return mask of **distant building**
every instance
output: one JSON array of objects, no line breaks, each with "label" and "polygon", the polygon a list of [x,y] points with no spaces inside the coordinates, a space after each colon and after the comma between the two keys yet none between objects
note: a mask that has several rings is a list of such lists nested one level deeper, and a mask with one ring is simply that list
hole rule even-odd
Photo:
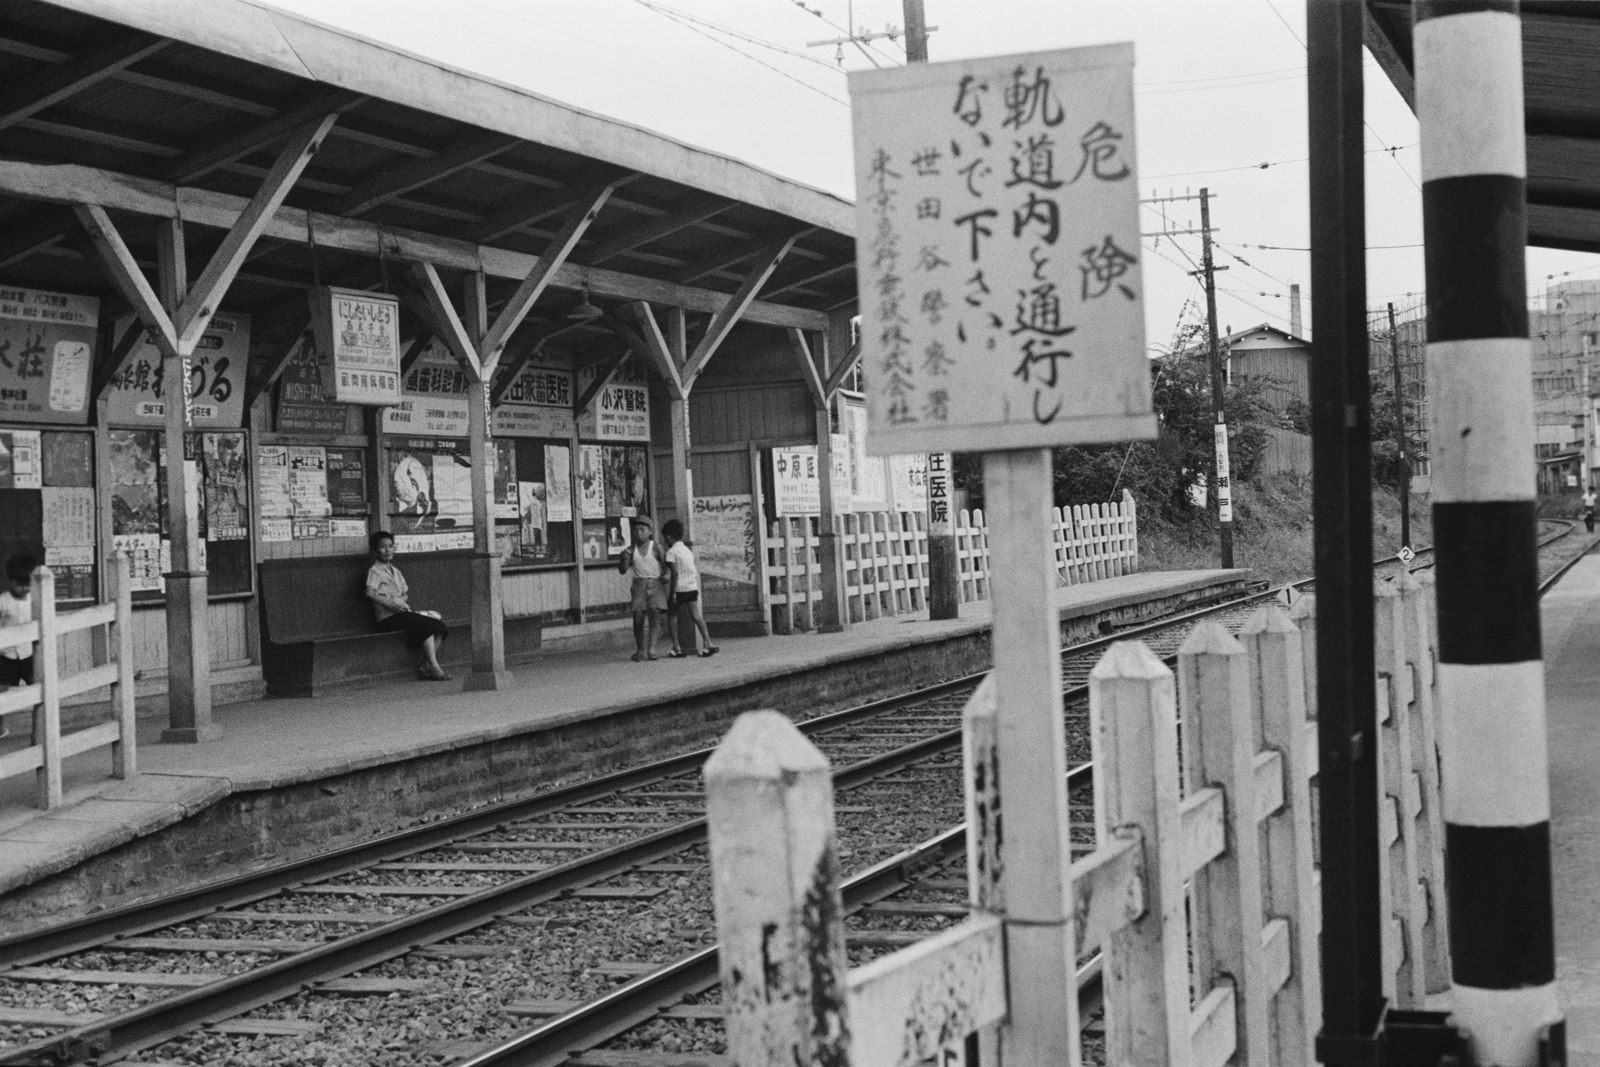
[{"label": "distant building", "polygon": [[1596,447],[1595,393],[1600,392],[1600,380],[1592,358],[1600,347],[1600,281],[1565,281],[1546,290],[1543,308],[1529,310],[1536,440],[1540,492],[1579,492],[1585,478],[1594,485],[1600,465],[1600,451]]}]

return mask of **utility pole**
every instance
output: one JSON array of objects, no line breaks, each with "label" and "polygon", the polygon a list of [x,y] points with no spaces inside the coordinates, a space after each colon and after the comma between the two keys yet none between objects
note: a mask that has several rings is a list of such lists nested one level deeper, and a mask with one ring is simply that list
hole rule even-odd
[{"label": "utility pole", "polygon": [[[1203,188],[1196,194],[1172,195],[1141,200],[1140,204],[1153,205],[1199,200],[1201,207],[1201,225],[1199,229],[1173,229],[1164,225],[1163,229],[1142,236],[1176,236],[1198,233],[1202,236],[1203,252],[1201,269],[1189,273],[1204,276],[1207,308],[1209,374],[1213,414],[1214,462],[1207,479],[1207,498],[1218,519],[1220,565],[1226,569],[1234,566],[1233,541],[1233,523],[1225,401],[1225,377],[1218,337],[1214,274],[1229,268],[1215,266],[1213,259],[1208,188]],[[1165,209],[1161,208],[1163,222],[1166,222]]]},{"label": "utility pole", "polygon": [[1399,355],[1399,345],[1394,306],[1391,301],[1387,306],[1389,327],[1399,469],[1399,497],[1401,520],[1401,541],[1403,547],[1410,548],[1410,461],[1405,422],[1404,400]]},{"label": "utility pole", "polygon": [[1211,482],[1219,530],[1220,566],[1231,569],[1234,565],[1233,540],[1233,523],[1226,415],[1224,398],[1225,382],[1218,338],[1213,254],[1210,222],[1208,189],[1203,187],[1199,192],[1203,248],[1202,271],[1205,275],[1211,392],[1214,418],[1213,425],[1215,457]]}]

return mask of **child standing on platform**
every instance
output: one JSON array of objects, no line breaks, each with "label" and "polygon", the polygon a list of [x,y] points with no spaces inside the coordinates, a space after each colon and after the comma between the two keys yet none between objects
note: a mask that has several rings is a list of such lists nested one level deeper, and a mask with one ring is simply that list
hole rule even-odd
[{"label": "child standing on platform", "polygon": [[712,656],[719,648],[712,644],[700,601],[700,585],[697,565],[693,553],[683,538],[682,524],[678,519],[671,519],[662,526],[662,533],[669,547],[666,554],[672,576],[668,596],[667,628],[672,638],[673,650],[668,654],[674,658],[683,658],[689,653],[681,648],[679,638],[679,620],[686,613],[692,618],[698,633],[700,648],[698,654],[702,658]]},{"label": "child standing on platform", "polygon": [[654,649],[657,617],[664,616],[667,608],[668,564],[665,553],[655,540],[652,521],[646,516],[631,518],[633,546],[619,553],[618,573],[626,574],[632,571],[631,606],[636,650],[632,657],[633,662],[657,659]]},{"label": "child standing on platform", "polygon": [[[31,579],[37,561],[31,556],[17,554],[7,560],[5,571],[6,582],[4,590],[0,592],[0,629],[32,622]],[[0,690],[32,684],[34,676],[34,650],[31,641],[20,644],[0,648]],[[0,717],[0,737],[8,736],[9,731]]]}]

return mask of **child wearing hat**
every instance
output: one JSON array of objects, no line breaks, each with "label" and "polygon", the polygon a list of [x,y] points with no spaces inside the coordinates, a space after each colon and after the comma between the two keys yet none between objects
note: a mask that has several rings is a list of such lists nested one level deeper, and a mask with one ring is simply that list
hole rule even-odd
[{"label": "child wearing hat", "polygon": [[632,547],[619,553],[619,574],[633,573],[630,602],[636,650],[631,658],[635,662],[657,659],[654,649],[657,619],[663,617],[667,608],[667,594],[671,580],[670,567],[665,553],[654,537],[653,521],[645,515],[632,518]]}]

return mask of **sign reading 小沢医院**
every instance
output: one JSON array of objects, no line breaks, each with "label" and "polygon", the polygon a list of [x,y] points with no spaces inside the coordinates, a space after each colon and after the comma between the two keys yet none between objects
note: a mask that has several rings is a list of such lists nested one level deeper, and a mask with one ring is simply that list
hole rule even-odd
[{"label": "sign reading \u5c0f\u6ca2\u533b\u9662", "polygon": [[858,213],[857,243],[862,359],[869,423],[868,452],[882,454],[956,450],[983,451],[1155,437],[1156,428],[1145,348],[1133,120],[1133,46],[1120,44],[915,66],[851,74]]},{"label": "sign reading \u5c0f\u6ca2\u533b\u9662", "polygon": [[337,402],[374,405],[399,404],[401,391],[398,298],[383,294],[321,286],[310,293],[312,323],[318,349],[324,359],[325,389]]}]

